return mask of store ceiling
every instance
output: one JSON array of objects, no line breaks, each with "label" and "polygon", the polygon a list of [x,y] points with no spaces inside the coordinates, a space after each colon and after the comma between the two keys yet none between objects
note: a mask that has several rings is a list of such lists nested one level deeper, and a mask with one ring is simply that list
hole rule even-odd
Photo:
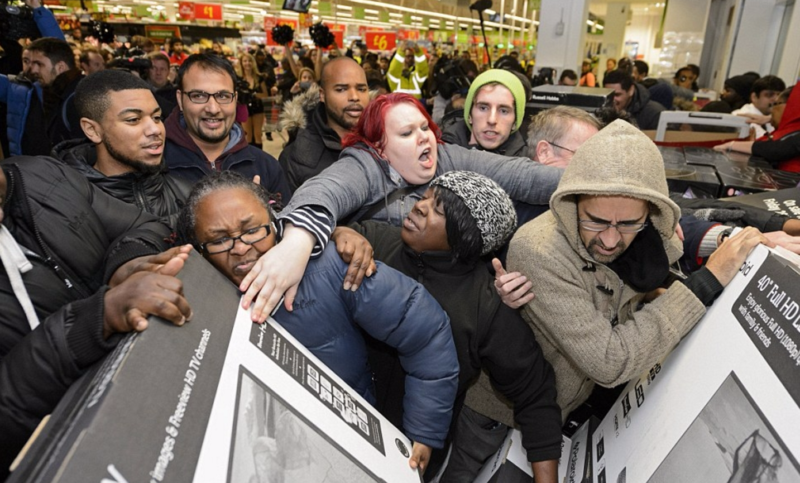
[{"label": "store ceiling", "polygon": [[[391,3],[372,0],[333,0],[332,5],[332,16],[323,16],[324,21],[337,21],[360,25],[378,26],[385,28],[428,28],[448,30],[478,25],[478,14],[467,7],[474,0],[396,0]],[[529,32],[532,27],[538,24],[533,18],[533,7],[540,5],[541,0],[493,0],[492,8],[483,13],[488,31],[499,29]],[[200,3],[223,3],[225,20],[242,21],[246,15],[253,15],[254,22],[245,28],[253,28],[263,24],[263,16],[297,17],[296,13],[279,10],[284,0],[205,0]],[[166,11],[167,0],[94,0],[95,4],[113,13],[129,14],[137,9],[145,6],[154,12]],[[653,13],[663,11],[666,0],[662,3],[630,2],[633,12]],[[595,0],[590,3],[590,12],[601,19],[605,16],[609,0]],[[354,19],[354,10],[360,7],[365,10],[365,19]],[[310,13],[319,16],[318,1],[312,0]],[[381,11],[389,11],[389,22],[382,22],[379,16]],[[411,25],[403,24],[405,14],[411,14]],[[502,28],[496,14],[503,12]],[[178,2],[172,2],[174,9],[178,8]]]},{"label": "store ceiling", "polygon": [[[431,28],[452,29],[457,24],[464,28],[471,24],[478,26],[478,16],[476,12],[470,11],[466,0],[396,0],[391,3],[371,0],[334,0],[332,2],[333,16],[323,16],[324,21],[335,20],[350,23],[384,27]],[[255,25],[260,25],[264,16],[297,17],[296,13],[279,10],[284,0],[233,0],[229,1],[207,0],[200,3],[223,3],[225,20],[242,20],[245,15],[253,15]],[[494,0],[494,8],[484,12],[487,30],[500,28],[499,21],[491,21],[488,17],[501,11],[505,12],[504,29],[521,30],[522,28],[529,29],[532,24],[531,15],[533,0]],[[108,11],[120,14],[131,14],[137,7],[146,6],[156,12],[165,11],[167,2],[163,0],[95,0],[95,4]],[[359,7],[365,9],[365,19],[354,19],[354,10]],[[389,11],[389,22],[380,22],[379,11]],[[314,0],[311,5],[310,13],[319,16],[318,1]],[[407,14],[411,15],[411,25],[405,25],[402,18]],[[178,8],[178,2],[173,2],[174,8]],[[424,22],[427,18],[428,27]]]}]

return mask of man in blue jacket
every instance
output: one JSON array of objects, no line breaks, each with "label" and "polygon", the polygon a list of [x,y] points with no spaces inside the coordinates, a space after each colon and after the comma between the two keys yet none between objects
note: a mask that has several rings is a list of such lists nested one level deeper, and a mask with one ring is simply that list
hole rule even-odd
[{"label": "man in blue jacket", "polygon": [[[3,124],[3,151],[7,156],[11,156],[23,154],[22,146],[26,123],[29,119],[29,115],[32,104],[39,110],[42,105],[42,95],[41,84],[33,82],[29,75],[29,53],[26,49],[22,54],[23,61],[21,74],[13,78],[0,74],[0,103],[7,104],[7,114],[5,119],[0,120]],[[33,9],[33,18],[42,36],[65,40],[63,33],[60,29],[53,13],[42,5],[40,0],[25,0],[26,5]],[[19,57],[9,61],[9,66],[20,66]],[[6,56],[12,56],[19,55],[6,48]],[[28,152],[24,154],[47,154],[47,150],[40,152]],[[13,42],[8,45],[18,47],[19,43]],[[21,70],[17,68],[8,72],[17,72]],[[27,55],[28,61],[24,62]]]},{"label": "man in blue jacket", "polygon": [[[426,468],[433,448],[443,448],[448,431],[458,382],[458,362],[447,315],[421,285],[391,268],[379,264],[373,276],[365,280],[358,290],[344,290],[342,284],[347,267],[332,246],[308,264],[291,312],[282,307],[274,314],[275,319],[314,354],[371,403],[375,403],[372,379],[367,360],[367,349],[359,328],[374,338],[396,349],[406,372],[403,427],[414,443],[409,465],[422,471]],[[178,227],[181,237],[190,242],[221,272],[238,285],[263,253],[271,249],[280,237],[270,205],[269,196],[262,187],[234,173],[222,172],[206,178],[195,185],[181,214]]]}]

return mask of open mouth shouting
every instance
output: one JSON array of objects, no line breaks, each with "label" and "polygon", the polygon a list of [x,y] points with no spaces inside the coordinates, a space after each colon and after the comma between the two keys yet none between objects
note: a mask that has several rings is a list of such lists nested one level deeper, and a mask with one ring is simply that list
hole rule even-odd
[{"label": "open mouth shouting", "polygon": [[428,169],[432,167],[434,163],[434,158],[431,154],[431,148],[429,147],[424,149],[418,158],[423,168]]}]

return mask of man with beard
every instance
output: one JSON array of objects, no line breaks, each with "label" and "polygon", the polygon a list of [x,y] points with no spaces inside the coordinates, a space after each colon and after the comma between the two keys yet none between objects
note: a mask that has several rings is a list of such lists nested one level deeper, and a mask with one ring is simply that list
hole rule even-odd
[{"label": "man with beard", "polygon": [[291,191],[278,161],[267,153],[249,144],[240,125],[235,123],[236,109],[236,74],[231,64],[224,58],[211,54],[193,54],[184,61],[178,73],[176,98],[179,109],[174,110],[166,120],[166,143],[164,155],[171,174],[195,182],[216,171],[230,170],[237,172],[247,178],[256,180],[283,203],[288,203],[291,197]]},{"label": "man with beard", "polygon": [[535,297],[522,308],[522,315],[532,327],[545,356],[555,370],[558,402],[565,416],[587,399],[596,384],[606,387],[618,386],[643,373],[663,359],[705,314],[705,310],[733,278],[751,249],[759,243],[774,245],[756,229],[749,227],[724,240],[705,265],[684,279],[671,276],[670,268],[682,254],[675,230],[680,214],[680,208],[669,199],[662,156],[650,139],[625,121],[617,120],[589,139],[577,149],[550,201],[551,210],[521,227],[511,241],[508,256],[509,270],[520,272],[530,280]]},{"label": "man with beard", "polygon": [[319,89],[313,87],[304,94],[293,99],[284,109],[281,120],[281,127],[290,130],[297,129],[296,135],[282,151],[279,160],[292,189],[295,190],[308,179],[318,174],[337,160],[342,150],[341,141],[358,120],[369,101],[368,84],[364,70],[350,57],[341,57],[330,61],[323,67]]},{"label": "man with beard", "polygon": [[42,86],[43,125],[45,130],[33,131],[35,138],[29,141],[36,142],[36,149],[23,149],[24,154],[38,153],[42,146],[47,146],[47,150],[62,141],[84,136],[79,125],[77,110],[73,98],[75,88],[83,77],[80,69],[76,67],[75,57],[69,44],[63,40],[52,38],[39,38],[26,47],[30,54],[30,66],[28,70],[30,76]]},{"label": "man with beard", "polygon": [[174,222],[191,186],[188,181],[170,176],[163,162],[165,132],[161,110],[147,82],[127,72],[119,70],[104,70],[86,78],[76,87],[75,101],[81,115],[80,124],[88,140],[65,141],[54,148],[56,156],[85,175],[90,182],[116,198],[135,205],[142,210]]}]

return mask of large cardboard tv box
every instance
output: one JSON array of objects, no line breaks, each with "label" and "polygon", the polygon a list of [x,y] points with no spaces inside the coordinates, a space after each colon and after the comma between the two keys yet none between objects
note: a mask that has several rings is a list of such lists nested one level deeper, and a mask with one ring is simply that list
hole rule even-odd
[{"label": "large cardboard tv box", "polygon": [[185,294],[193,309],[194,319],[181,328],[153,319],[145,332],[130,336],[100,365],[72,388],[9,481],[104,482],[313,482],[420,481],[419,474],[408,466],[411,442],[276,323],[252,324],[246,311],[240,310],[238,289],[194,252],[181,273]]}]

